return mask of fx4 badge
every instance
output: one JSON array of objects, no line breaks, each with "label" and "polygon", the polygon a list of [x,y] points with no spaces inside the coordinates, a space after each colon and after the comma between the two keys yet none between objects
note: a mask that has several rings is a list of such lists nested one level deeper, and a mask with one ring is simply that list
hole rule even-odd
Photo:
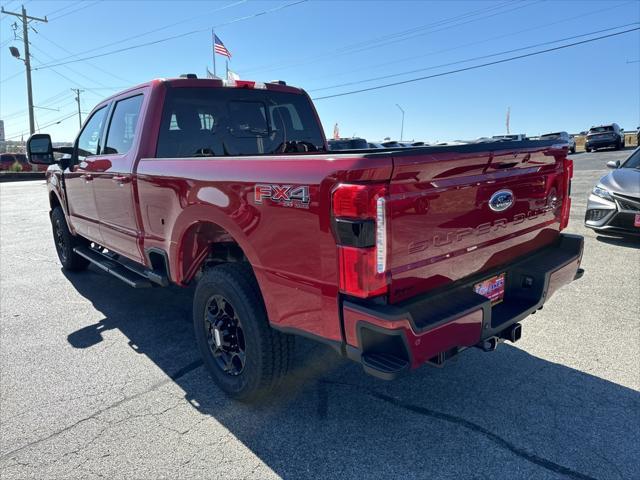
[{"label": "fx4 badge", "polygon": [[288,207],[301,208],[309,208],[310,197],[309,194],[309,186],[280,185],[274,184],[256,184],[254,190],[254,198],[256,204],[263,204],[266,198],[279,205]]}]

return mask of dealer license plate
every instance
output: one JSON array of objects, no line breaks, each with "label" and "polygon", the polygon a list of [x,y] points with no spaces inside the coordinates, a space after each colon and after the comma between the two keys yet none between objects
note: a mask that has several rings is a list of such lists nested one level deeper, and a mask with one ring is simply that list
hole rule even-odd
[{"label": "dealer license plate", "polygon": [[474,291],[479,294],[484,296],[491,300],[492,305],[495,305],[503,301],[505,290],[505,279],[506,273],[504,272],[482,281],[474,285]]},{"label": "dealer license plate", "polygon": [[640,214],[635,214],[634,225],[634,227],[640,227]]}]

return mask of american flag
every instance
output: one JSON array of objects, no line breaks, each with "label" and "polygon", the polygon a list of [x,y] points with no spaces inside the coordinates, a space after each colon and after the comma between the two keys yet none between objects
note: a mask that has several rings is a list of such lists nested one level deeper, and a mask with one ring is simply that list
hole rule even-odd
[{"label": "american flag", "polygon": [[225,56],[230,59],[232,55],[222,42],[217,35],[214,34],[214,52],[220,55]]}]

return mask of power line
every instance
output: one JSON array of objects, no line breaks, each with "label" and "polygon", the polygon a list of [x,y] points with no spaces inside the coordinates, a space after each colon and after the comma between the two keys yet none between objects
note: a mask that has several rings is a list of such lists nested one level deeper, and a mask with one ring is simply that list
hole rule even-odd
[{"label": "power line", "polygon": [[[62,100],[67,96],[71,95],[66,89],[38,103],[37,107],[43,107]],[[16,111],[10,113],[1,117],[6,120],[23,116],[28,113],[28,109],[24,109]]]},{"label": "power line", "polygon": [[51,16],[56,14],[57,13],[72,7],[76,6],[81,3],[82,3],[82,0],[78,0],[48,13],[46,15],[47,17],[51,17]]},{"label": "power line", "polygon": [[0,84],[1,84],[15,78],[23,73],[24,72],[19,71],[15,73],[1,80],[0,79]]},{"label": "power line", "polygon": [[[76,116],[77,114],[78,113],[74,112],[70,114],[66,114],[66,115],[55,120],[50,123],[40,126],[39,127],[40,130],[63,122],[64,121]],[[23,131],[19,133],[11,136],[6,137],[6,140],[9,140],[20,137],[24,135],[29,133],[29,131]]]},{"label": "power line", "polygon": [[[483,13],[491,12],[491,9],[484,8],[479,10],[474,10],[466,13],[423,25],[399,32],[378,37],[339,48],[320,55],[314,55],[301,61],[290,62],[286,62],[279,64],[271,64],[251,69],[243,69],[244,72],[256,72],[277,70],[285,68],[289,68],[311,63],[316,63],[318,60],[356,53],[370,49],[379,48],[390,44],[408,40],[417,37],[446,30],[507,13],[537,4],[545,0],[538,0],[533,2],[527,3],[508,10],[499,11],[486,15],[482,16]],[[507,2],[492,8],[494,9],[501,8],[506,5],[513,5],[513,2]],[[471,18],[463,22],[458,21],[469,17]],[[417,30],[427,30],[418,33]]]},{"label": "power line", "polygon": [[382,89],[394,86],[412,83],[424,80],[448,75],[513,61],[519,59],[530,57],[593,42],[596,41],[621,35],[635,31],[640,30],[640,27],[631,29],[585,40],[555,47],[512,57],[449,71],[427,76],[420,77],[402,81],[365,88],[336,94],[313,98],[313,100],[320,100],[333,98]]},{"label": "power line", "polygon": [[[60,66],[115,54],[144,47],[162,43],[172,40],[188,36],[206,31],[210,31],[210,27],[203,29],[194,30],[148,42],[118,49],[77,59],[73,59],[56,63],[51,63],[38,67],[38,70]],[[279,6],[250,15],[242,17],[216,25],[214,28],[218,28],[242,21],[278,11],[300,4],[305,3],[310,0],[298,0],[291,3]]]},{"label": "power line", "polygon": [[435,65],[407,71],[391,74],[350,82],[343,83],[309,90],[311,92],[326,90],[380,80],[397,77],[428,70],[445,67],[498,56],[548,45],[593,35],[639,24],[638,22],[631,23],[578,35],[563,38],[512,49],[490,54],[470,58],[438,65]]},{"label": "power line", "polygon": [[[188,22],[197,19],[201,19],[203,14],[194,16],[181,20],[141,33],[112,42],[80,52],[71,55],[70,59],[90,52],[94,52],[138,38],[170,28],[180,24]],[[239,0],[235,2],[204,13],[206,15],[210,14],[230,8],[247,2],[249,0]],[[56,59],[55,62],[57,62],[64,59]]]},{"label": "power line", "polygon": [[[118,80],[122,81],[126,83],[133,84],[130,80],[125,79],[107,70],[92,63],[87,61],[86,64],[93,68],[102,72]],[[49,38],[40,32],[35,32],[40,36],[47,41],[58,48],[72,56],[77,55],[75,54],[53,40]]]},{"label": "power line", "polygon": [[87,3],[81,2],[84,4],[75,9],[57,16],[52,17],[50,20],[56,20],[62,18],[66,16],[95,5],[100,2],[98,1],[100,0],[96,0],[93,2]]},{"label": "power line", "polygon": [[[73,100],[63,103],[59,104],[56,109],[52,110],[47,109],[47,110],[42,112],[38,112],[38,116],[34,119],[37,123],[41,123],[43,120],[46,121],[50,118],[55,115],[59,115],[62,110],[71,105],[75,105],[77,101]],[[17,124],[22,124],[24,121],[19,118],[24,116],[24,114],[10,120],[4,119],[8,129],[10,124],[13,126]],[[42,108],[38,106],[34,106],[35,110],[36,109]],[[72,95],[70,91],[69,93],[70,97]]]},{"label": "power line", "polygon": [[483,39],[449,48],[429,52],[424,54],[414,55],[410,57],[398,58],[394,60],[387,60],[382,64],[370,65],[332,74],[316,76],[315,79],[331,77],[334,78],[339,75],[344,75],[365,70],[376,69],[417,59],[458,50],[465,47],[474,46],[496,40],[548,27],[559,24],[564,24],[570,21],[573,21],[605,11],[609,11],[635,2],[635,0],[631,0],[620,4],[594,10],[578,15],[574,15],[559,19],[553,22],[547,22],[536,26]]}]

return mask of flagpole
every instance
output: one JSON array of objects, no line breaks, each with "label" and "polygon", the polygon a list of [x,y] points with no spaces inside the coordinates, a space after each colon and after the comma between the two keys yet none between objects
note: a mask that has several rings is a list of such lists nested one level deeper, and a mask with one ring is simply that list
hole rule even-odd
[{"label": "flagpole", "polygon": [[226,77],[228,80],[229,76],[228,59],[225,60],[226,68]]},{"label": "flagpole", "polygon": [[212,30],[212,38],[213,46],[212,44],[213,50],[212,54],[213,56],[213,69],[214,77],[217,77],[216,68],[216,61],[215,54],[216,56],[215,49],[215,33],[213,27]]}]

